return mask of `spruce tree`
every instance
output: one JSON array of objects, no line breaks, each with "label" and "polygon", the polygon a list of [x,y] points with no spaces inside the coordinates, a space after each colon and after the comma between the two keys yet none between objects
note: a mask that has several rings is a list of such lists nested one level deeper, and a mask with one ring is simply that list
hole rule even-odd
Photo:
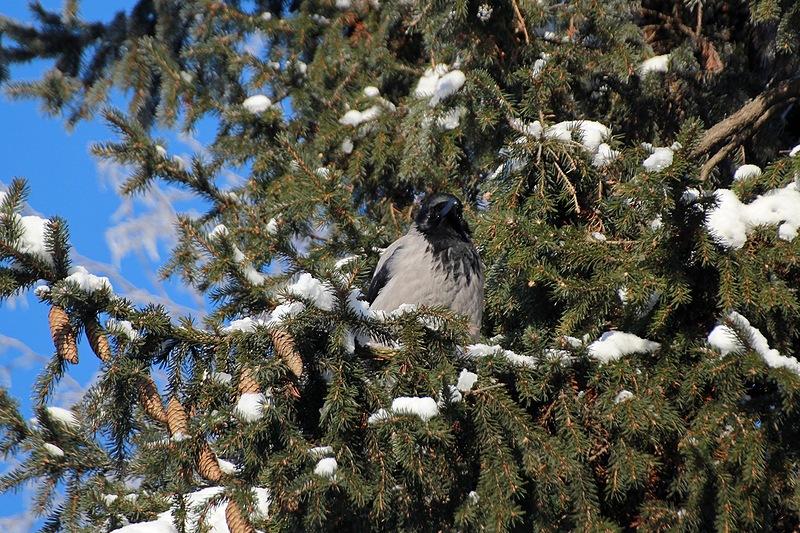
[{"label": "spruce tree", "polygon": [[[68,126],[101,115],[114,133],[92,148],[96,157],[131,169],[121,192],[135,196],[158,181],[179,185],[207,202],[206,213],[178,218],[179,243],[162,271],[209,296],[208,317],[171,316],[160,306],[137,307],[115,295],[106,281],[71,262],[67,221],[22,215],[28,186],[16,179],[2,196],[0,211],[0,296],[4,298],[32,289],[51,311],[42,324],[54,338],[53,358],[38,376],[36,422],[24,420],[13,397],[0,393],[1,450],[20,464],[0,481],[2,491],[35,481],[46,531],[255,531],[795,530],[800,527],[800,412],[799,314],[800,155],[797,101],[800,96],[800,1],[600,1],[144,0],[109,21],[83,21],[78,0],[65,0],[61,14],[32,3],[35,27],[0,17],[0,79],[14,98],[34,98]],[[416,307],[385,315],[373,312],[361,298],[382,249],[406,230],[424,193],[449,191],[463,197],[486,270],[485,316],[481,341],[469,340],[465,320],[444,309]],[[70,411],[47,405],[53,388],[80,356],[100,359],[103,376]],[[190,132],[203,120],[215,121],[216,137],[187,165],[174,158],[156,128]],[[54,65],[39,81],[8,80],[10,64],[45,58]],[[247,183],[230,190],[218,185],[226,168],[246,167]],[[126,110],[109,107],[112,89],[126,95]],[[256,34],[266,43],[255,55],[243,43]],[[77,340],[84,334],[94,354],[77,353]],[[168,370],[165,387],[152,380],[155,368]]]}]

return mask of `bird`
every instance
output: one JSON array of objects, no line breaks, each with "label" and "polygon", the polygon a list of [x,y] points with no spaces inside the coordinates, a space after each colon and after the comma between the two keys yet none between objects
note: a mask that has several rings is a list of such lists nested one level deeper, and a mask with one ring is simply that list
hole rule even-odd
[{"label": "bird", "polygon": [[466,316],[469,322],[469,333],[474,340],[480,332],[484,303],[484,275],[482,263],[478,252],[472,241],[470,228],[463,216],[463,204],[455,195],[443,193],[430,194],[423,202],[407,233],[392,243],[381,255],[367,291],[366,299],[372,310],[390,312],[405,304],[446,307],[458,314]]}]

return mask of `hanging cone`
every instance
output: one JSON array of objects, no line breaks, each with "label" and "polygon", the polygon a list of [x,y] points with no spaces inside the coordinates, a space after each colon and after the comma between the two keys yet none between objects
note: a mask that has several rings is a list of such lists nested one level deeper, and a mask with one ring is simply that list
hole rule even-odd
[{"label": "hanging cone", "polygon": [[168,428],[171,436],[178,434],[188,435],[188,418],[183,407],[175,398],[171,398],[168,403],[166,416]]},{"label": "hanging cone", "polygon": [[207,443],[204,443],[200,450],[198,458],[198,471],[203,478],[213,482],[217,482],[222,478],[223,473],[219,466],[219,463],[215,455]]},{"label": "hanging cone", "polygon": [[301,356],[296,350],[293,337],[288,332],[280,330],[273,330],[271,333],[275,352],[284,362],[296,377],[301,377],[303,369]]},{"label": "hanging cone", "polygon": [[162,401],[157,389],[152,379],[148,377],[147,379],[144,379],[139,389],[139,399],[145,412],[152,418],[157,421],[162,423],[167,424],[167,414],[164,409]]},{"label": "hanging cone", "polygon": [[97,356],[100,359],[105,362],[109,361],[111,358],[111,351],[107,337],[95,316],[87,320],[85,324],[85,329],[88,341],[93,351]]},{"label": "hanging cone", "polygon": [[229,500],[226,509],[226,522],[231,533],[255,533],[254,529],[242,514],[241,510],[236,502]]},{"label": "hanging cone", "polygon": [[52,338],[58,354],[62,359],[74,364],[78,364],[77,338],[69,322],[69,318],[66,312],[60,307],[53,305],[50,310],[48,318]]},{"label": "hanging cone", "polygon": [[238,384],[238,390],[240,394],[255,393],[260,393],[260,388],[257,382],[254,378],[253,373],[250,369],[246,367],[242,369]]}]

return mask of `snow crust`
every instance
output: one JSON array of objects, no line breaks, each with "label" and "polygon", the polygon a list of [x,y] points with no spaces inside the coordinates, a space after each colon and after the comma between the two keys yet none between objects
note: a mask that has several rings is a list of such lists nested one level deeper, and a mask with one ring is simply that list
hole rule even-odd
[{"label": "snow crust", "polygon": [[478,375],[465,369],[462,369],[457,382],[456,387],[459,391],[463,392],[467,392],[471,390],[475,384],[478,378]]},{"label": "snow crust", "polygon": [[320,458],[329,455],[333,454],[333,448],[330,446],[319,446],[317,447],[313,447],[308,450],[308,452],[312,457],[316,458]]},{"label": "snow crust", "polygon": [[[224,487],[207,487],[192,493],[185,495],[188,512],[183,526],[186,531],[198,531],[202,528],[209,533],[229,533],[225,513],[228,502],[224,502],[208,507],[207,502],[224,491]],[[179,529],[174,526],[174,514],[178,508],[177,502],[171,509],[159,514],[156,520],[131,524],[114,530],[110,533],[178,533]],[[256,505],[256,515],[261,518],[267,518],[270,504],[270,495],[268,489],[256,487],[252,489]]]},{"label": "snow crust", "polygon": [[54,264],[52,256],[46,248],[45,241],[45,232],[46,226],[49,220],[34,215],[24,216],[15,215],[23,230],[19,244],[20,251],[34,255],[51,265]]},{"label": "snow crust", "polygon": [[762,169],[756,165],[750,164],[746,164],[737,168],[734,174],[734,180],[738,181],[753,177],[759,177],[762,173]]},{"label": "snow crust", "polygon": [[536,366],[536,362],[534,358],[529,356],[522,356],[517,354],[512,351],[504,349],[498,345],[489,345],[481,343],[466,346],[466,356],[472,358],[478,358],[493,355],[501,355],[511,363],[517,366],[524,366],[532,368]]},{"label": "snow crust", "polygon": [[430,107],[434,107],[441,101],[451,96],[459,91],[466,81],[466,76],[462,71],[457,69],[450,71],[448,65],[444,64],[440,64],[436,66],[426,69],[422,76],[418,81],[414,94],[418,99],[429,99],[428,103]]},{"label": "snow crust", "polygon": [[264,410],[268,404],[268,400],[263,393],[243,393],[240,397],[234,409],[236,416],[245,422],[252,423],[262,418],[264,414]]},{"label": "snow crust", "polygon": [[[729,320],[744,332],[752,349],[762,357],[767,365],[772,368],[785,368],[800,375],[800,364],[795,357],[783,356],[775,349],[770,348],[766,338],[759,329],[752,326],[747,318],[732,310],[728,315]],[[745,352],[746,346],[741,342],[732,328],[724,324],[718,324],[709,334],[707,340],[710,345],[720,351],[723,356]]]},{"label": "snow crust", "polygon": [[797,229],[800,225],[800,191],[797,183],[794,182],[782,188],[773,189],[758,197],[748,204],[742,203],[733,191],[726,189],[719,189],[713,193],[718,203],[709,213],[706,220],[706,228],[718,243],[725,247],[739,249],[743,247],[749,235],[756,227],[780,225],[779,237],[785,240],[792,240],[797,234]]},{"label": "snow crust", "polygon": [[599,339],[588,345],[588,354],[601,363],[606,363],[617,360],[624,356],[637,353],[651,353],[657,350],[661,344],[649,340],[643,339],[634,334],[620,331],[610,331],[603,333]]},{"label": "snow crust", "polygon": [[271,107],[272,103],[270,99],[266,95],[258,94],[249,97],[243,101],[242,106],[248,111],[253,114],[258,114],[262,113]]},{"label": "snow crust", "polygon": [[58,422],[71,429],[79,429],[79,423],[73,412],[70,410],[59,407],[49,406],[46,409],[49,417],[53,420]]},{"label": "snow crust", "polygon": [[118,320],[110,317],[106,323],[106,329],[113,334],[124,336],[131,340],[137,340],[141,335],[134,329],[132,323],[126,320]]},{"label": "snow crust", "polygon": [[64,457],[64,451],[59,447],[50,443],[43,443],[43,447],[47,453],[49,455],[53,457]]},{"label": "snow crust", "polygon": [[64,280],[77,284],[81,290],[88,293],[92,293],[97,291],[106,290],[113,293],[113,288],[108,277],[102,276],[97,276],[88,272],[88,270],[82,266],[76,266],[70,269],[69,274]]},{"label": "snow crust", "polygon": [[672,148],[668,147],[652,147],[652,154],[644,160],[642,164],[647,171],[652,172],[658,172],[672,165],[674,153]]},{"label": "snow crust", "polygon": [[623,389],[616,396],[613,403],[618,404],[628,400],[632,398],[634,395],[633,393],[627,390]]},{"label": "snow crust", "polygon": [[438,406],[434,399],[430,397],[398,397],[393,400],[391,410],[396,414],[404,414],[418,416],[422,421],[427,421],[439,414]]},{"label": "snow crust", "polygon": [[246,257],[238,247],[234,246],[233,249],[233,258],[240,266],[242,270],[242,273],[247,281],[253,285],[258,286],[264,283],[266,279],[266,276],[254,268],[253,265],[248,262]]},{"label": "snow crust", "polygon": [[666,54],[660,55],[644,60],[638,67],[637,70],[640,75],[644,75],[655,72],[667,72],[669,69],[669,64],[670,54]]},{"label": "snow crust", "polygon": [[306,298],[312,301],[316,307],[328,311],[332,310],[335,303],[333,288],[327,283],[325,283],[315,278],[310,273],[302,273],[295,282],[286,287],[286,292],[295,296]]},{"label": "snow crust", "polygon": [[315,467],[314,472],[317,475],[325,478],[332,479],[335,475],[338,468],[338,464],[335,458],[327,457],[319,460]]}]

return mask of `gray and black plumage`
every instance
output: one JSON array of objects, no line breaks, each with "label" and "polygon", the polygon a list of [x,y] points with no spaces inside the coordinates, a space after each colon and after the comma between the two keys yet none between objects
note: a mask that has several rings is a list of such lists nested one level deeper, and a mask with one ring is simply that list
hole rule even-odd
[{"label": "gray and black plumage", "polygon": [[403,304],[447,307],[469,319],[471,336],[477,337],[480,330],[483,311],[484,281],[483,267],[478,253],[472,242],[470,229],[463,217],[463,206],[459,199],[449,194],[436,194],[429,197],[423,202],[414,222],[408,232],[389,246],[381,255],[366,296],[372,310],[393,311]]}]

